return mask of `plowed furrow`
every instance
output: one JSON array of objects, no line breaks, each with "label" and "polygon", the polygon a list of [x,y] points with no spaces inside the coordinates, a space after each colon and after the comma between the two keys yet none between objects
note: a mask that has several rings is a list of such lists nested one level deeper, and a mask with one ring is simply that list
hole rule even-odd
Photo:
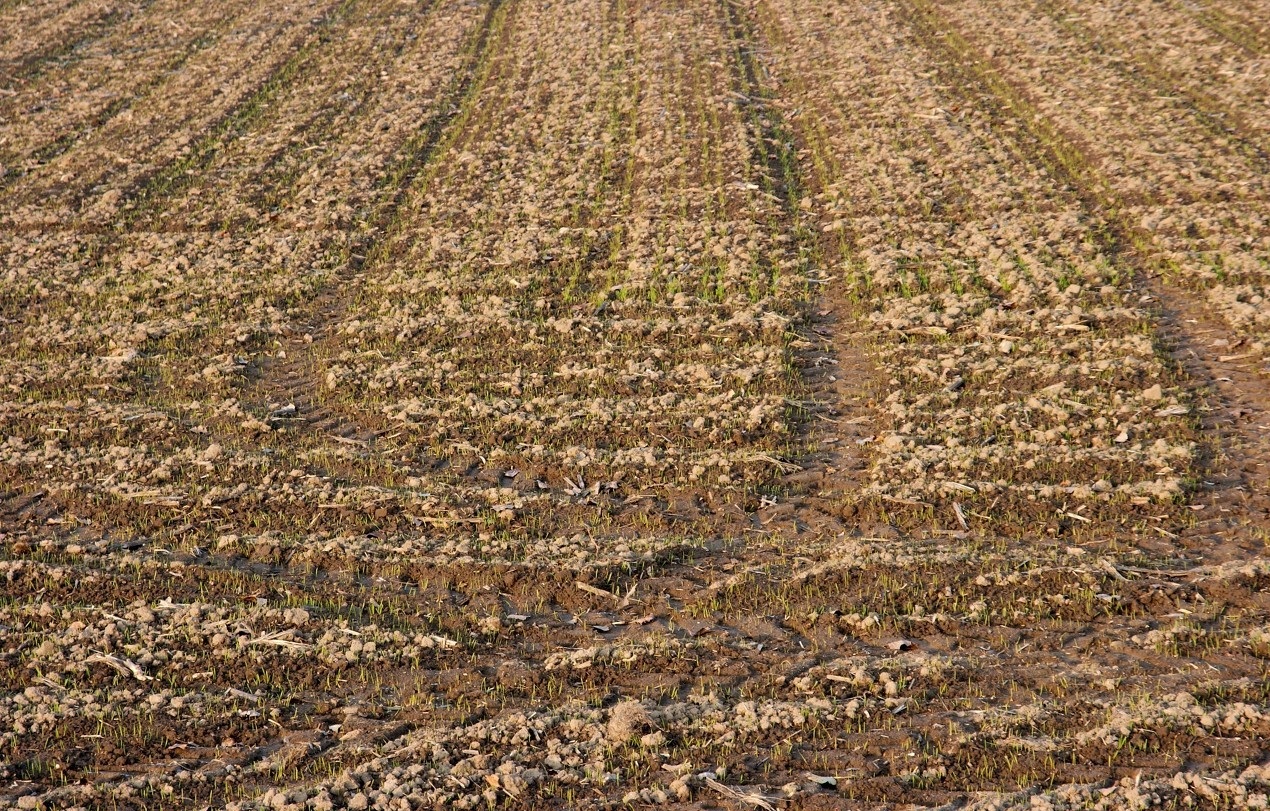
[{"label": "plowed furrow", "polygon": [[1032,0],[706,0],[294,0],[290,5],[192,6],[169,0],[98,30],[143,0],[0,0],[0,22],[18,21],[30,44],[0,29],[0,60],[31,58],[24,80],[0,94],[0,811],[298,811],[947,808],[985,810],[1263,807],[1270,782],[1270,310],[1270,159],[1263,153],[1267,82],[1255,37],[1263,0]]}]

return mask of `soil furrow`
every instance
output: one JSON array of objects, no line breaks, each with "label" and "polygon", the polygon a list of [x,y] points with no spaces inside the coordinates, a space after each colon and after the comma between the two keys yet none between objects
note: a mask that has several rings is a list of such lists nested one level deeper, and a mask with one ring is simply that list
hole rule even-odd
[{"label": "soil furrow", "polygon": [[[12,17],[4,22],[9,23],[0,31],[0,43],[5,43],[11,40],[22,39],[22,34],[32,30],[42,23],[54,22],[67,11],[81,5],[89,5],[83,0],[48,0],[32,2],[28,0],[0,0],[0,13],[10,13]],[[27,46],[38,45],[40,40],[28,37]]]},{"label": "soil furrow", "polygon": [[[351,0],[339,5],[328,0],[315,0],[308,10],[318,15],[302,22],[271,18],[261,9],[253,9],[232,32],[235,45],[247,44],[243,55],[258,61],[234,76],[219,75],[218,52],[200,51],[164,84],[181,96],[151,95],[145,104],[132,106],[129,115],[110,119],[86,141],[11,185],[10,231],[47,229],[52,222],[58,231],[99,232],[121,229],[154,206],[141,198],[164,196],[166,185],[187,186],[194,163],[214,155],[225,136],[238,135],[265,111],[265,103],[284,90],[285,82],[296,77],[309,56],[320,50],[337,20],[355,5]],[[200,96],[204,97],[198,109],[180,110],[180,105]]]},{"label": "soil furrow", "polygon": [[[1172,282],[1203,293],[1209,307],[1227,321],[1232,332],[1251,341],[1251,352],[1264,353],[1270,318],[1262,304],[1270,270],[1270,257],[1261,241],[1267,192],[1262,177],[1227,137],[1215,137],[1198,122],[1183,98],[1148,91],[1115,69],[1113,58],[1092,56],[1087,45],[1071,39],[1055,22],[1028,7],[1001,6],[989,11],[973,0],[941,3],[938,8],[968,39],[983,45],[995,71],[1070,141],[1080,146],[1072,166],[1108,188],[1117,210],[1116,216],[1134,228],[1135,247],[1151,261],[1169,267]],[[1196,77],[1215,70],[1232,88],[1245,84],[1245,119],[1264,121],[1263,90],[1252,89],[1261,80],[1219,67],[1219,62],[1199,71],[1200,58],[1183,54],[1175,63]]]},{"label": "soil furrow", "polygon": [[[164,366],[181,360],[181,352],[179,346],[175,352],[169,351],[157,352],[154,360],[142,366],[131,376],[139,386],[144,387],[153,394],[142,399],[154,402],[157,408],[170,410],[172,395],[169,391],[175,386],[169,385],[155,386],[150,374],[154,373],[156,378],[162,375]],[[402,141],[412,145],[426,144],[437,135],[436,121],[454,113],[450,106],[454,100],[453,94],[448,95],[442,94],[439,98],[430,101],[431,108],[438,111],[431,125],[423,128],[412,126],[410,135],[402,137]],[[385,144],[385,162],[389,181],[385,181],[385,185],[394,178],[403,177],[408,170],[403,164],[402,153],[409,157],[410,151],[403,152],[391,148],[391,144]],[[77,505],[77,509],[84,515],[100,515],[108,521],[110,516],[119,505],[99,505],[91,508],[72,499]],[[152,513],[144,522],[161,522],[166,519],[166,512],[159,504],[154,504],[142,512]],[[343,251],[346,259],[348,252],[347,243],[353,240],[341,230],[331,232],[336,239],[337,247]],[[190,188],[196,191],[200,185],[208,184],[209,178],[192,178],[189,183]],[[344,523],[350,523],[364,529],[364,520],[345,514],[346,519]],[[121,264],[126,264],[129,254],[127,250],[121,250],[117,258]],[[201,248],[212,254],[214,259],[221,246],[214,245]],[[440,55],[443,41],[439,38],[430,44]],[[241,145],[236,149],[223,150],[229,158],[242,152]],[[375,166],[369,165],[363,169],[368,180],[375,170]],[[398,126],[394,125],[393,129],[384,137],[390,140],[396,137]],[[208,426],[195,423],[188,423],[192,427],[206,431]],[[225,446],[235,450],[241,446],[228,441]],[[191,346],[190,350],[201,354],[202,346]],[[423,83],[423,87],[427,87],[428,76],[418,77]],[[293,195],[303,193],[305,186],[292,191]],[[295,206],[297,210],[305,208],[297,198]],[[171,207],[171,201],[166,201],[162,204],[165,209]],[[269,119],[264,119],[257,124],[263,127]],[[181,386],[189,386],[189,381],[182,381]],[[472,14],[473,19],[480,19],[476,14]],[[349,125],[357,124],[355,118]],[[453,14],[445,19],[453,20]],[[186,254],[193,256],[198,261],[196,254]],[[383,100],[397,106],[388,99]],[[362,125],[368,124],[363,118]],[[391,58],[390,52],[385,58]],[[416,125],[412,120],[409,125]],[[366,144],[374,143],[373,139]],[[190,261],[182,257],[182,261]],[[178,498],[178,503],[184,500]],[[195,362],[200,358],[194,357]]]},{"label": "soil furrow", "polygon": [[[188,231],[211,227],[242,235],[276,226],[276,216],[282,209],[293,212],[300,208],[296,179],[329,158],[325,150],[347,141],[351,128],[368,127],[367,118],[383,103],[380,94],[384,76],[403,65],[403,54],[415,46],[417,26],[426,22],[434,4],[404,12],[397,5],[372,5],[349,12],[344,33],[333,36],[324,60],[316,57],[290,89],[268,104],[267,118],[254,127],[271,133],[268,137],[234,139],[215,155],[200,174],[199,183],[177,199],[171,200],[146,226],[158,231]],[[208,216],[208,198],[216,198],[218,213]],[[334,96],[345,103],[313,103],[325,96]],[[344,72],[343,65],[349,61],[359,64],[354,73]],[[277,166],[288,163],[287,173],[278,177]]]},{"label": "soil furrow", "polygon": [[[938,528],[948,514],[963,528],[1024,513],[1018,529],[1003,523],[985,531],[1015,532],[1058,507],[1059,532],[1071,531],[1067,487],[1085,476],[1108,483],[1124,480],[1141,459],[1119,461],[1108,440],[1081,438],[1079,448],[1056,446],[1045,458],[1035,457],[1020,434],[1032,430],[1031,441],[1055,436],[1035,423],[1036,414],[1020,414],[1014,439],[1002,430],[1001,417],[1059,387],[1084,387],[1059,364],[1043,372],[1025,363],[1011,362],[1017,373],[1003,371],[1001,353],[1012,355],[1019,340],[1054,342],[1046,354],[1078,352],[1104,368],[1142,369],[1144,346],[1125,354],[1140,317],[1125,305],[1106,311],[1096,331],[1061,322],[1046,329],[1022,319],[1008,327],[974,321],[1025,306],[1008,275],[1025,267],[1028,278],[1018,290],[1066,298],[1068,289],[1086,301],[1080,309],[1101,306],[1086,296],[1110,294],[1115,288],[1091,278],[1106,272],[1106,259],[1062,256],[1063,249],[1033,248],[1039,241],[1055,246],[1053,230],[1047,238],[1037,216],[1068,224],[1067,242],[1090,243],[1085,225],[1070,212],[1074,206],[1024,162],[996,160],[996,136],[946,120],[908,111],[920,105],[947,104],[924,88],[893,84],[884,75],[862,73],[859,79],[872,85],[860,93],[889,97],[911,93],[894,114],[848,100],[825,103],[822,89],[805,87],[794,67],[778,78],[792,98],[811,106],[798,123],[806,122],[812,163],[824,167],[824,190],[809,202],[829,240],[835,240],[842,254],[834,267],[870,336],[868,349],[893,371],[887,410],[913,421],[906,425],[888,413],[874,422],[868,458],[868,498],[848,496],[845,511],[861,522],[899,514],[905,526]],[[929,403],[946,399],[967,417],[951,432],[932,417]],[[933,467],[938,478],[954,480],[896,492],[907,477]],[[931,172],[932,155],[957,154],[962,172]],[[1125,505],[1109,504],[1095,512],[1124,526]],[[780,48],[791,47],[769,12],[764,24]],[[857,200],[867,212],[889,204],[896,214],[874,220],[856,209]],[[1167,381],[1167,371],[1156,357],[1147,368]],[[999,370],[990,374],[953,371],[961,365]],[[1040,480],[1030,487],[1015,478],[1029,470]],[[1135,373],[1117,386],[1150,385]],[[1067,329],[1083,333],[1076,342],[1057,339]],[[1014,268],[1001,266],[1006,250],[1017,254]],[[940,463],[952,447],[964,461]],[[1080,274],[1093,288],[1069,285]],[[983,253],[985,238],[1002,246]],[[995,202],[982,188],[1001,189]],[[990,494],[974,507],[979,488]],[[1043,289],[1050,274],[1056,277],[1048,294]],[[879,227],[888,222],[894,237]],[[840,126],[836,136],[822,130]],[[995,447],[986,454],[973,447]]]}]

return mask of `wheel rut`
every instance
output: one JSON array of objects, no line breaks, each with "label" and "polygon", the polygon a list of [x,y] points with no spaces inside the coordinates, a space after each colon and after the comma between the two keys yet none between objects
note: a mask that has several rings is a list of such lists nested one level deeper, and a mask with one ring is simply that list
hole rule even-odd
[{"label": "wheel rut", "polygon": [[[288,281],[266,330],[201,332],[174,351],[154,341],[127,391],[42,411],[14,384],[0,452],[0,716],[23,723],[0,732],[0,804],[64,808],[364,808],[873,807],[1026,808],[1037,798],[1090,806],[1157,794],[1162,805],[1245,798],[1267,786],[1270,523],[1270,368],[1151,245],[1083,144],[992,65],[932,0],[639,2],[440,1],[428,7],[446,46],[392,48],[416,22],[377,0],[362,0],[347,30],[377,54],[349,76],[330,52],[304,63],[273,55],[245,83],[194,130],[186,176],[159,161],[135,192],[143,210],[88,236],[106,249],[113,234],[317,239],[297,263],[230,253],[222,280]],[[615,479],[545,454],[575,440],[599,451],[649,441],[690,448],[760,450],[765,466],[732,476]],[[722,398],[663,413],[637,393],[695,395],[715,385],[731,397],[766,393],[759,428],[676,434],[731,407]],[[599,417],[634,416],[578,426],[449,408],[560,397],[537,413],[574,419],[591,381],[553,372],[593,351]],[[1184,498],[1133,488],[1166,480],[1141,447],[1204,440]],[[215,377],[170,373],[206,346],[248,355]],[[726,225],[737,260],[724,288],[704,236]],[[508,236],[577,234],[540,245],[543,261],[489,247]],[[763,314],[762,342],[714,316],[724,305]],[[681,352],[630,370],[624,388],[602,389],[634,352]],[[672,331],[697,318],[703,333],[621,332],[652,320]],[[265,306],[216,285],[223,311]],[[399,395],[446,406],[389,416]],[[381,113],[410,95],[410,112],[381,130]],[[334,112],[318,97],[335,86],[354,89]],[[671,268],[688,286],[660,285],[647,267]],[[527,353],[542,321],[569,322]],[[570,185],[577,198],[524,206]],[[467,306],[517,296],[526,309]],[[387,91],[376,77],[410,69],[409,76]],[[277,41],[304,49],[298,23]],[[718,360],[753,348],[754,364]]]},{"label": "wheel rut", "polygon": [[[791,345],[792,360],[804,388],[799,401],[790,405],[800,426],[800,447],[793,450],[801,470],[783,476],[780,483],[794,509],[774,524],[800,536],[807,531],[826,539],[842,536],[848,529],[838,518],[840,500],[864,486],[859,474],[868,464],[867,444],[872,440],[872,427],[881,419],[873,406],[879,375],[861,344],[863,336],[852,305],[841,295],[842,285],[824,270],[841,250],[839,243],[816,231],[803,209],[803,199],[814,192],[821,179],[803,169],[804,146],[784,115],[786,101],[774,93],[767,70],[760,57],[762,45],[744,6],[731,0],[720,0],[733,43],[736,80],[735,93],[747,111],[754,132],[753,161],[764,168],[771,192],[779,201],[783,220],[773,226],[792,236],[800,253],[800,270],[809,285],[802,319]],[[764,528],[784,511],[769,509],[759,520]]]},{"label": "wheel rut", "polygon": [[339,343],[337,325],[355,303],[367,273],[387,259],[386,248],[403,224],[399,220],[400,208],[409,195],[418,191],[416,182],[462,127],[472,104],[484,85],[489,64],[501,41],[503,24],[510,11],[512,0],[493,0],[468,49],[469,58],[443,93],[434,113],[401,149],[401,155],[387,172],[383,196],[362,236],[355,239],[347,250],[348,259],[334,281],[324,287],[310,304],[308,318],[298,323],[278,356],[262,358],[242,399],[274,425],[288,424],[355,443],[371,444],[383,429],[357,424],[347,415],[324,404],[315,361],[321,354],[334,352]]},{"label": "wheel rut", "polygon": [[1200,418],[1205,431],[1212,439],[1212,459],[1192,498],[1195,523],[1180,533],[1182,543],[1215,560],[1237,560],[1264,552],[1270,526],[1270,442],[1265,441],[1270,428],[1270,369],[1259,365],[1240,349],[1244,343],[1187,291],[1161,289],[1160,284],[1147,287],[1148,295],[1159,298],[1154,305],[1157,324],[1165,343],[1173,348],[1172,355],[1186,372],[1196,400],[1207,406]]}]

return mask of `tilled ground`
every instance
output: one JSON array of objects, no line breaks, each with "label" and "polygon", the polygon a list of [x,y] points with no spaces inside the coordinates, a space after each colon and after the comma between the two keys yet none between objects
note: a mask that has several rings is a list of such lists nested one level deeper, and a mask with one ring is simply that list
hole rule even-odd
[{"label": "tilled ground", "polygon": [[1090,2],[697,0],[349,0],[268,6],[93,0],[0,0],[0,680],[0,807],[85,809],[752,808],[1265,808],[1270,799],[1270,147],[1265,4],[1244,0]]}]

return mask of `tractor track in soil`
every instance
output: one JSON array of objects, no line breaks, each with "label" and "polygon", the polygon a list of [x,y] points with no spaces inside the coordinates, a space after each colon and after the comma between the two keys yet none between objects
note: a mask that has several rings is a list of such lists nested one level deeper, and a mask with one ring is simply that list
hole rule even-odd
[{"label": "tractor track in soil", "polygon": [[386,175],[392,179],[385,198],[377,204],[364,234],[353,241],[347,252],[349,259],[342,270],[309,305],[310,315],[298,325],[283,351],[285,360],[267,359],[250,374],[251,384],[245,398],[250,402],[278,404],[261,409],[266,413],[280,406],[294,406],[293,419],[319,433],[371,445],[382,430],[359,425],[346,416],[321,404],[321,384],[314,366],[314,357],[339,342],[332,329],[356,301],[365,277],[383,258],[384,247],[400,231],[399,212],[408,195],[418,192],[417,181],[455,135],[455,127],[461,127],[472,102],[479,95],[491,59],[497,52],[503,20],[510,14],[515,0],[493,0],[468,49],[468,60],[443,92],[435,113],[420,125]]},{"label": "tractor track in soil", "polygon": [[793,355],[804,388],[797,409],[803,450],[794,459],[802,469],[780,479],[792,509],[783,521],[766,518],[761,526],[790,535],[828,541],[842,536],[847,529],[839,519],[841,496],[860,488],[862,481],[856,474],[868,464],[864,445],[872,438],[868,428],[880,419],[873,404],[879,384],[877,371],[853,336],[860,336],[852,306],[836,293],[840,288],[822,272],[825,260],[835,249],[806,220],[799,206],[804,195],[811,193],[815,178],[806,176],[800,164],[797,136],[783,117],[782,106],[769,90],[765,67],[758,55],[760,44],[742,4],[721,0],[735,53],[738,96],[744,100],[755,132],[754,162],[764,168],[770,191],[779,199],[783,231],[795,235],[801,259],[800,271],[810,287]]}]

